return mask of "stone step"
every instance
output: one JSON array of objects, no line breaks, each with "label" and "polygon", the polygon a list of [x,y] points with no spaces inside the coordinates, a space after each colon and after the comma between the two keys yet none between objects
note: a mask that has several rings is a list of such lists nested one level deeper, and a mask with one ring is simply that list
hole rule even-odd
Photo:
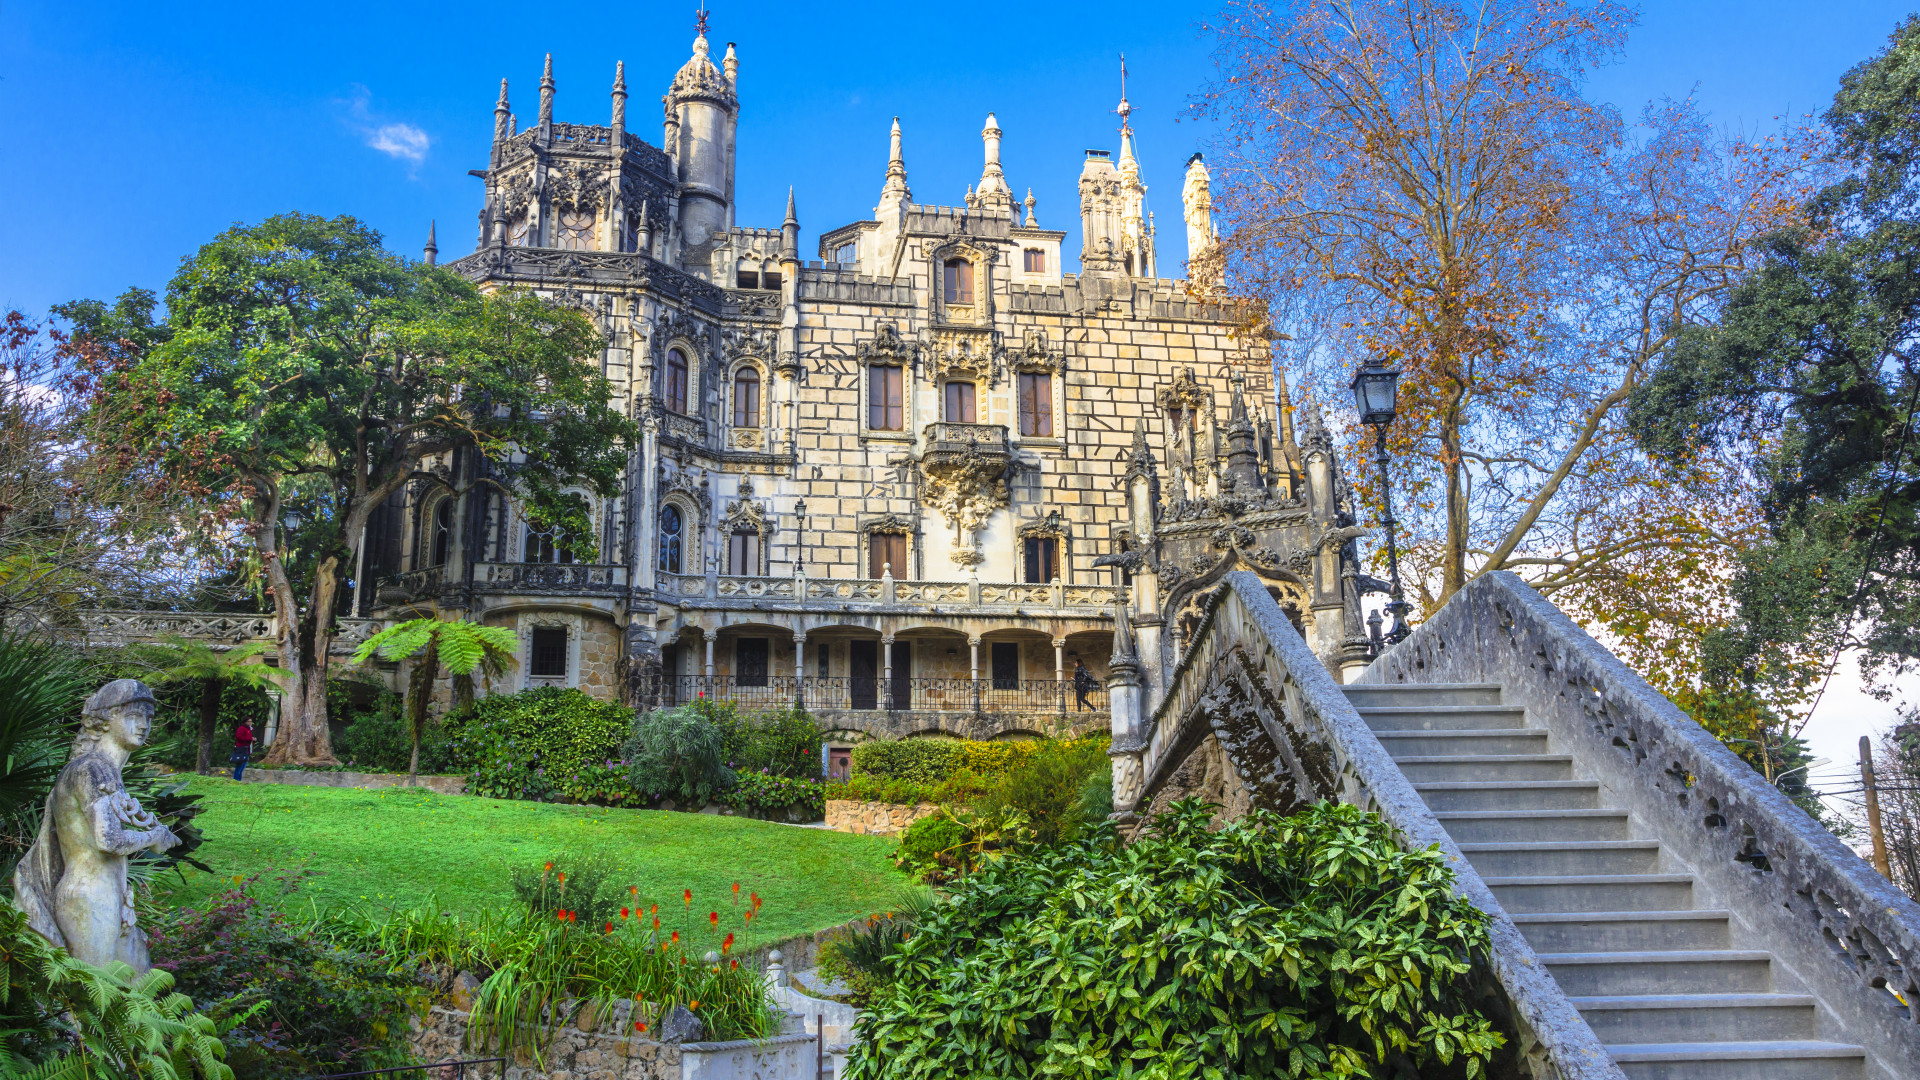
[{"label": "stone step", "polygon": [[1534,781],[1559,781],[1573,779],[1571,755],[1521,754],[1517,755],[1445,755],[1400,757],[1395,760],[1408,779],[1416,784],[1427,782],[1475,782],[1485,784],[1503,784]]},{"label": "stone step", "polygon": [[1588,911],[1683,910],[1691,906],[1693,883],[1692,875],[1630,874],[1622,875],[1572,875],[1549,877],[1485,877],[1485,882],[1508,912],[1543,912],[1562,913]]},{"label": "stone step", "polygon": [[1568,996],[1612,996],[1654,994],[1756,993],[1772,992],[1771,957],[1767,952],[1742,950],[1668,950],[1640,952],[1564,953],[1541,953],[1540,958]]},{"label": "stone step", "polygon": [[1483,877],[1517,878],[1549,876],[1647,874],[1657,871],[1660,846],[1657,841],[1627,840],[1542,843],[1496,843],[1459,845],[1468,860]]},{"label": "stone step", "polygon": [[1370,728],[1376,731],[1520,729],[1525,728],[1525,710],[1518,707],[1482,706],[1374,707],[1368,706],[1357,709]]},{"label": "stone step", "polygon": [[1483,810],[1599,809],[1599,784],[1594,781],[1572,780],[1546,781],[1517,781],[1495,784],[1478,781],[1447,781],[1415,784],[1416,790],[1431,809],[1436,811]]},{"label": "stone step", "polygon": [[1375,706],[1480,705],[1500,705],[1502,688],[1496,684],[1433,684],[1429,685],[1352,684],[1341,687],[1356,708]]},{"label": "stone step", "polygon": [[1457,843],[1505,843],[1628,840],[1628,815],[1623,811],[1611,809],[1588,810],[1436,812],[1434,816]]},{"label": "stone step", "polygon": [[1607,1047],[1616,1063],[1630,1080],[1859,1080],[1866,1075],[1864,1047],[1817,1041],[1769,1041],[1745,1042],[1705,1042],[1628,1044]]},{"label": "stone step", "polygon": [[1605,1045],[1627,1044],[1775,1040],[1813,1040],[1818,1036],[1816,1002],[1811,995],[1762,993],[1754,994],[1644,995],[1604,997],[1577,997],[1569,999]]},{"label": "stone step", "polygon": [[1548,748],[1548,732],[1536,729],[1500,729],[1485,731],[1379,731],[1374,734],[1393,758],[1465,755],[1497,755],[1544,754]]},{"label": "stone step", "polygon": [[1724,910],[1678,910],[1668,911],[1593,912],[1511,914],[1512,920],[1537,953],[1560,953],[1639,952],[1670,950],[1723,950],[1731,947],[1730,913]]}]

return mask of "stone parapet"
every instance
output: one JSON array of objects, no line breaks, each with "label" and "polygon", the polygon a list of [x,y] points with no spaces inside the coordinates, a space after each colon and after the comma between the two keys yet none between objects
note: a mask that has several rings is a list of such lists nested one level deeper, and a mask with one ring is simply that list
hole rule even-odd
[{"label": "stone parapet", "polygon": [[857,835],[893,836],[901,833],[915,822],[932,814],[938,807],[932,803],[920,803],[909,806],[875,801],[828,800],[826,804],[826,824],[831,829]]}]

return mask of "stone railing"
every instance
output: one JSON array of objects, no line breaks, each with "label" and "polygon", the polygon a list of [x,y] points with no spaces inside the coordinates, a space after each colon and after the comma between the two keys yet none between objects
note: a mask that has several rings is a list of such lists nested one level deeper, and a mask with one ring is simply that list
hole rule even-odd
[{"label": "stone railing", "polygon": [[381,579],[376,590],[376,598],[382,603],[404,602],[408,599],[423,599],[438,595],[441,591],[444,579],[444,566],[434,566],[393,574]]},{"label": "stone railing", "polygon": [[700,601],[770,601],[794,603],[801,610],[806,602],[880,607],[946,605],[956,608],[982,608],[1011,613],[1010,609],[1109,612],[1115,604],[1124,600],[1124,591],[1107,585],[1067,585],[1058,581],[1050,583],[934,582],[892,579],[861,579],[755,576],[702,576],[659,574],[654,592],[659,599],[697,607]]},{"label": "stone railing", "polygon": [[1545,599],[1510,573],[1499,572],[1473,580],[1409,638],[1376,661],[1359,680],[1364,683],[1495,682],[1577,757],[1675,857],[1840,1020],[1847,1041],[1863,1045],[1888,1076],[1920,1076],[1920,1030],[1914,1005],[1920,997],[1920,907]]},{"label": "stone railing", "polygon": [[144,611],[93,609],[79,612],[80,625],[89,643],[102,645],[160,641],[170,636],[218,644],[236,644],[274,640],[275,622],[272,615]]},{"label": "stone railing", "polygon": [[479,593],[522,593],[573,596],[623,596],[626,590],[626,567],[618,564],[552,563],[479,563],[474,566],[474,592]]},{"label": "stone railing", "polygon": [[1242,571],[1225,575],[1230,587],[1216,596],[1169,681],[1165,699],[1133,743],[1116,738],[1116,809],[1125,815],[1143,808],[1206,735],[1216,735],[1257,805],[1281,809],[1331,796],[1379,814],[1409,849],[1438,848],[1456,875],[1455,890],[1489,916],[1488,972],[1505,1001],[1518,1044],[1512,1048],[1520,1070],[1541,1080],[1622,1080],[1622,1073],[1449,835],[1254,574]]},{"label": "stone railing", "polygon": [[1008,452],[1008,427],[1002,425],[940,421],[927,425],[925,432],[929,454],[959,454],[975,446],[981,454],[1005,456]]}]

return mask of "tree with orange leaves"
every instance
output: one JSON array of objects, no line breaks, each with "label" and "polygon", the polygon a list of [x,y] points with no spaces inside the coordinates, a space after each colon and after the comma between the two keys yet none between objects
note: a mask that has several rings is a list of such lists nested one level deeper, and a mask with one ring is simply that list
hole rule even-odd
[{"label": "tree with orange leaves", "polygon": [[[1621,422],[1628,397],[1681,327],[1706,321],[1747,262],[1752,242],[1794,215],[1809,155],[1798,134],[1744,145],[1717,141],[1686,102],[1651,107],[1635,126],[1580,93],[1584,69],[1619,50],[1630,18],[1624,9],[1547,0],[1323,0],[1289,5],[1238,0],[1217,21],[1221,75],[1204,102],[1230,133],[1214,199],[1228,225],[1221,246],[1230,288],[1262,301],[1310,380],[1330,397],[1364,357],[1386,357],[1405,370],[1394,431],[1396,505],[1408,506],[1410,587],[1430,611],[1477,574],[1508,568],[1631,641],[1640,662],[1667,657],[1676,678],[1692,665],[1693,624],[1724,612],[1725,564],[1758,527],[1748,476],[1714,457],[1656,465],[1634,447]],[[1361,494],[1378,500],[1378,479],[1359,469]]]}]

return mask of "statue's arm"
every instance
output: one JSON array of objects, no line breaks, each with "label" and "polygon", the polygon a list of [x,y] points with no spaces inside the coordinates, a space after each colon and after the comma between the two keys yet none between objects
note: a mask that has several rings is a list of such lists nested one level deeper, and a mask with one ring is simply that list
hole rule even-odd
[{"label": "statue's arm", "polygon": [[91,807],[94,840],[99,849],[115,855],[129,856],[145,849],[162,852],[180,844],[179,838],[163,823],[146,829],[130,829],[122,818],[113,795],[103,795],[95,800]]}]

